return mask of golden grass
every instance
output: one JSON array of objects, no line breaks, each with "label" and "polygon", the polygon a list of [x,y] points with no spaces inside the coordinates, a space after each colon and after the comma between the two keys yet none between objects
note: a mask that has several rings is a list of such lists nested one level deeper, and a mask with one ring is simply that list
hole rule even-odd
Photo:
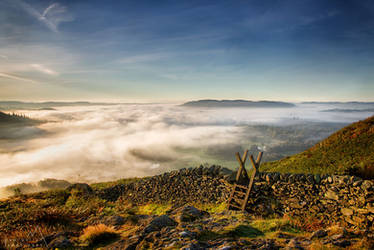
[{"label": "golden grass", "polygon": [[103,224],[100,224],[91,226],[86,227],[83,231],[83,233],[80,237],[80,240],[85,243],[88,243],[88,245],[95,245],[109,240],[117,237],[118,235],[117,231],[112,227],[107,226]]}]

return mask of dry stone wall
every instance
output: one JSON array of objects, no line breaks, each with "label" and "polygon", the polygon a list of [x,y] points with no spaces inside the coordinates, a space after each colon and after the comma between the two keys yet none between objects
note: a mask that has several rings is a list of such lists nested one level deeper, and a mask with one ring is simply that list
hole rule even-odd
[{"label": "dry stone wall", "polygon": [[[373,230],[374,210],[374,182],[367,180],[363,180],[354,176],[295,174],[267,173],[263,172],[256,175],[254,187],[249,200],[248,213],[261,216],[288,215],[292,217],[311,218],[321,221],[325,224],[338,223],[344,226],[369,230]],[[216,203],[226,201],[231,191],[231,184],[234,180],[235,172],[216,166],[208,168],[201,167],[197,168],[184,169],[150,177],[134,183],[115,186],[98,192],[99,196],[105,199],[114,201],[120,198],[138,205],[151,202],[156,203],[170,202],[176,205],[198,202],[205,203],[211,202]]]},{"label": "dry stone wall", "polygon": [[334,222],[338,222],[348,227],[356,227],[362,229],[373,229],[374,211],[374,182],[367,180],[363,180],[357,177],[353,176],[323,175],[288,174],[270,173],[260,173],[250,200],[249,212],[265,215],[273,213],[284,214],[296,217],[314,218],[328,224]]}]

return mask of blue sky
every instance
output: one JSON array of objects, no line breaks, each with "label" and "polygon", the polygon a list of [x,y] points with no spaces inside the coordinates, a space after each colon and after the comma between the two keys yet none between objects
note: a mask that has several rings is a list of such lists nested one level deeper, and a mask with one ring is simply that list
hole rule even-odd
[{"label": "blue sky", "polygon": [[353,100],[374,101],[374,2],[365,0],[355,1],[328,0],[262,1],[93,1],[54,1],[0,0],[0,100],[72,100],[150,102],[170,102],[204,98],[300,101],[349,101]]}]

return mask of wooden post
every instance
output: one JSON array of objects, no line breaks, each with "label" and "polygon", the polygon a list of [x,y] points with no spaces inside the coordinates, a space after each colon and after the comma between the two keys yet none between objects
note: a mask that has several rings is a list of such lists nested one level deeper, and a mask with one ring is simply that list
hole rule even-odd
[{"label": "wooden post", "polygon": [[249,179],[248,174],[245,168],[245,164],[247,157],[248,151],[247,149],[244,153],[243,157],[242,159],[239,152],[236,153],[237,162],[238,160],[239,164],[239,169],[236,176],[236,182],[238,183],[240,179],[242,172],[244,172],[244,178]]},{"label": "wooden post", "polygon": [[253,156],[251,154],[250,159],[253,167],[253,171],[251,176],[249,185],[246,193],[245,198],[242,205],[242,211],[244,211],[246,207],[249,197],[249,195],[253,186],[255,176],[259,168],[259,167],[263,152],[260,152],[255,163]]}]

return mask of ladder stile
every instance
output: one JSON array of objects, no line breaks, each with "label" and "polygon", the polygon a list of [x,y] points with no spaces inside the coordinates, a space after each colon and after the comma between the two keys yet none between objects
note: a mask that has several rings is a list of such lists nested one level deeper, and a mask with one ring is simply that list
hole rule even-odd
[{"label": "ladder stile", "polygon": [[[254,160],[253,155],[249,157],[253,167],[253,171],[250,178],[249,177],[247,172],[245,168],[245,162],[247,158],[248,150],[246,150],[243,155],[243,159],[237,151],[236,156],[239,163],[239,168],[236,177],[236,182],[233,186],[228,200],[228,209],[235,208],[244,211],[246,210],[247,205],[249,198],[254,182],[255,176],[259,170],[260,162],[262,158],[263,152],[259,152],[256,161]],[[243,185],[240,183],[248,183],[247,185]]]}]

